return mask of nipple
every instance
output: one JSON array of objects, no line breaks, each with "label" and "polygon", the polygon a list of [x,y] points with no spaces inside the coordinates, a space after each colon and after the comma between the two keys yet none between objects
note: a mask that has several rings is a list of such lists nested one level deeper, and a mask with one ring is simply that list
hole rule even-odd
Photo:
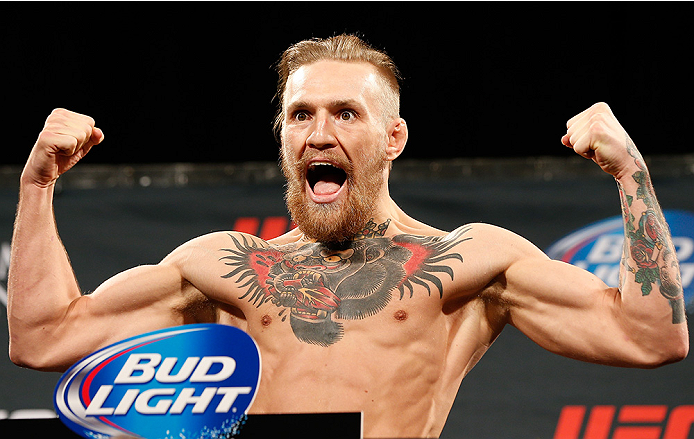
[{"label": "nipple", "polygon": [[272,323],[272,319],[269,315],[265,314],[261,319],[261,323],[263,327],[267,327]]},{"label": "nipple", "polygon": [[399,322],[403,322],[407,320],[408,316],[407,312],[403,310],[399,310],[395,312],[393,316],[395,320]]}]

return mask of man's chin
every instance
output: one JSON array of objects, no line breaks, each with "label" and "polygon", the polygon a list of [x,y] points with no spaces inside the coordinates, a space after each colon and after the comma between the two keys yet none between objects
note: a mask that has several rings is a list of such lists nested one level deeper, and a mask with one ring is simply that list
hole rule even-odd
[{"label": "man's chin", "polygon": [[349,241],[359,232],[361,231],[368,218],[361,218],[366,216],[363,211],[357,211],[350,209],[343,205],[334,204],[320,204],[308,203],[298,207],[296,211],[290,207],[293,220],[306,237],[313,240],[324,243],[339,243]]}]

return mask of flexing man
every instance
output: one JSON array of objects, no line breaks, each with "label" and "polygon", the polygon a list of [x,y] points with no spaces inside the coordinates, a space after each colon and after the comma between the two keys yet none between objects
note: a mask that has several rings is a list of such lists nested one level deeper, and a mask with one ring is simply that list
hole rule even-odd
[{"label": "flexing man", "polygon": [[82,295],[57,232],[52,209],[52,192],[56,179],[105,138],[90,117],[59,109],[50,114],[21,176],[20,198],[12,246],[9,291],[10,357],[19,365],[42,370],[63,370],[90,352],[127,337],[170,326],[198,322],[212,322],[237,326],[256,339],[262,354],[262,380],[251,413],[364,411],[364,436],[436,437],[441,431],[460,384],[507,324],[512,324],[541,346],[560,355],[603,364],[649,368],[680,360],[688,353],[688,336],[678,264],[666,224],[651,187],[648,171],[636,148],[606,104],[597,104],[569,120],[562,142],[615,177],[622,201],[626,235],[619,288],[610,288],[592,274],[571,265],[551,260],[524,238],[488,224],[469,224],[447,233],[408,217],[390,197],[387,184],[391,162],[402,153],[408,136],[407,124],[399,115],[397,71],[389,58],[355,37],[341,36],[303,42],[288,48],[280,63],[278,126],[283,170],[288,180],[287,203],[298,228],[269,242],[239,232],[213,233],[188,241],[154,266],[140,266],[114,276],[89,295]]}]

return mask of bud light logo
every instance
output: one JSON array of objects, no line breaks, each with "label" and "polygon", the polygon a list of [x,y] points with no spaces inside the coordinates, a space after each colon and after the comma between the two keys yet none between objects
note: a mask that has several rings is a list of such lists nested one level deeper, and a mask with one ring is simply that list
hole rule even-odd
[{"label": "bud light logo", "polygon": [[[592,224],[569,235],[555,243],[546,252],[551,258],[564,261],[588,270],[600,278],[608,285],[614,287],[618,286],[620,266],[624,239],[624,224],[621,216],[617,216]],[[663,213],[670,228],[673,242],[680,264],[681,279],[684,292],[685,304],[688,312],[694,312],[694,285],[692,285],[694,277],[694,214],[684,211],[668,210]]]},{"label": "bud light logo", "polygon": [[256,343],[248,334],[231,326],[212,324],[197,324],[176,327],[148,333],[119,342],[96,352],[76,363],[62,376],[55,390],[55,406],[60,418],[71,430],[87,438],[105,438],[126,435],[151,439],[189,439],[225,437],[238,431],[247,411],[254,399],[260,378],[260,354]]}]

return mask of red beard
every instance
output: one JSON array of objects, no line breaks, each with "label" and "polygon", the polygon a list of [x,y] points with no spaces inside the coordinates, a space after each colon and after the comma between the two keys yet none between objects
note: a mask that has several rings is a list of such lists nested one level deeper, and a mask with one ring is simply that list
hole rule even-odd
[{"label": "red beard", "polygon": [[[287,158],[282,147],[281,167],[287,181],[285,200],[293,220],[307,237],[325,243],[337,243],[351,240],[374,215],[377,200],[383,185],[383,170],[386,166],[385,152],[379,155],[373,155],[365,160],[364,166],[356,170],[352,163],[328,150],[317,152],[306,151],[298,161]],[[345,188],[347,195],[332,203],[319,204],[312,201],[306,192],[307,164],[316,155],[329,160],[338,165],[346,174]]]}]

